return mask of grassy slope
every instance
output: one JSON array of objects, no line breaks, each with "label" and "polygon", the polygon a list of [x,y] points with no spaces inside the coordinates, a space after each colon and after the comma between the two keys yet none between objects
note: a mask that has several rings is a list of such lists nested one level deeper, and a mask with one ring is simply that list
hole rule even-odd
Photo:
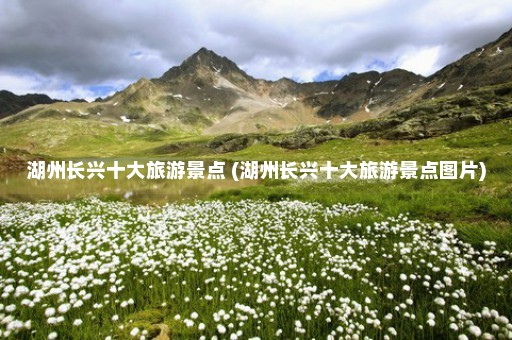
[{"label": "grassy slope", "polygon": [[116,126],[109,124],[83,119],[69,119],[64,121],[47,118],[34,121],[26,121],[18,124],[0,127],[0,145],[23,149],[33,153],[50,155],[54,157],[100,157],[123,156],[136,156],[147,155],[146,150],[154,148],[163,144],[170,139],[177,140],[189,136],[182,131],[164,130],[138,125],[120,124]]},{"label": "grassy slope", "polygon": [[35,127],[33,122],[0,127],[0,144],[27,150],[33,153],[50,155],[54,157],[89,157],[136,156],[152,157],[151,151],[172,142],[192,142],[188,148],[164,157],[169,158],[203,158],[233,160],[286,160],[303,161],[308,160],[322,162],[330,159],[334,163],[347,161],[358,162],[365,160],[381,161],[392,160],[415,160],[422,165],[428,160],[465,160],[484,161],[490,173],[484,182],[468,180],[446,181],[399,180],[391,182],[339,181],[313,183],[283,182],[265,182],[261,185],[245,189],[223,192],[214,197],[226,199],[251,198],[264,198],[273,200],[286,197],[317,201],[329,204],[336,202],[363,203],[379,207],[386,215],[408,211],[414,216],[439,221],[454,222],[465,235],[467,240],[475,244],[485,239],[495,240],[504,247],[512,248],[512,232],[510,226],[512,219],[512,120],[485,125],[437,138],[419,141],[392,141],[368,139],[362,136],[352,139],[330,141],[307,150],[287,150],[268,145],[255,145],[236,153],[216,154],[204,147],[205,137],[185,135],[176,131],[164,131],[127,125],[116,126],[77,119],[58,121],[42,118]]},{"label": "grassy slope", "polygon": [[420,165],[428,161],[451,160],[460,161],[464,160],[483,161],[488,169],[487,178],[482,182],[471,180],[447,180],[429,181],[425,180],[367,181],[353,180],[314,182],[306,182],[264,181],[262,185],[219,193],[213,197],[225,200],[248,198],[260,198],[277,200],[285,197],[329,204],[337,202],[366,204],[378,207],[383,213],[394,215],[403,212],[408,212],[414,217],[450,223],[454,223],[465,240],[477,245],[486,240],[495,240],[502,249],[512,249],[512,120],[477,127],[461,132],[437,138],[414,142],[379,141],[360,138],[338,141],[331,141],[311,149],[296,151],[285,150],[267,145],[256,145],[242,151],[222,156],[231,160],[302,160],[343,162],[349,160],[357,163],[364,160],[385,161],[417,160]]}]

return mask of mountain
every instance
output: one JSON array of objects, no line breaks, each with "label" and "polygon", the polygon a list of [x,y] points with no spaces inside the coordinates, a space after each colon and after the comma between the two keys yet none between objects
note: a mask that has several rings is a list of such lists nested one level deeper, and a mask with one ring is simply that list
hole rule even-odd
[{"label": "mountain", "polygon": [[15,94],[5,90],[0,90],[0,119],[4,118],[21,111],[29,107],[39,104],[51,104],[57,101],[52,99],[46,95],[42,94],[31,94],[23,95],[19,96]]},{"label": "mountain", "polygon": [[285,78],[274,81],[253,78],[227,58],[205,48],[200,49],[177,66],[171,68],[159,78],[140,80],[108,98],[91,103],[75,102],[34,106],[1,120],[0,124],[11,124],[21,121],[42,118],[94,120],[105,124],[143,126],[155,129],[200,133],[208,135],[216,135],[228,133],[262,133],[272,131],[294,130],[298,127],[332,123],[355,122],[392,115],[396,112],[407,110],[419,101],[465,92],[486,85],[500,84],[512,80],[512,29],[495,41],[475,50],[427,78],[401,69],[396,69],[381,73],[374,71],[349,74],[337,81],[301,83]]},{"label": "mountain", "polygon": [[328,119],[338,116],[360,120],[377,117],[381,113],[394,106],[397,101],[401,100],[414,90],[423,85],[424,78],[423,77],[401,69],[396,69],[391,71],[381,73],[374,71],[367,72],[359,74],[352,73],[344,77],[338,82],[335,85],[330,93],[326,93],[316,94],[307,98],[306,100],[312,107],[318,107],[317,114]]},{"label": "mountain", "polygon": [[273,130],[291,129],[300,125],[312,125],[324,123],[325,119],[315,115],[314,108],[302,102],[303,98],[328,90],[334,86],[335,82],[300,84],[288,79],[283,79],[273,82],[253,78],[248,75],[229,59],[222,57],[207,49],[202,48],[181,64],[168,70],[162,77],[150,80],[143,78],[123,90],[104,100],[87,103],[58,103],[42,107],[38,106],[27,109],[1,122],[3,124],[8,124],[45,117],[60,119],[76,118],[96,120],[113,125],[130,124],[145,124],[157,129],[176,129],[182,131],[203,131],[207,134],[219,134],[227,132],[262,132]]},{"label": "mountain", "polygon": [[197,87],[210,86],[214,85],[216,79],[216,75],[220,76],[239,87],[247,91],[255,90],[254,85],[257,80],[248,75],[233,62],[227,58],[219,56],[214,52],[203,47],[189,57],[179,66],[173,67],[163,74],[161,78],[154,81],[166,83],[169,85],[181,85],[185,82],[191,83]]},{"label": "mountain", "polygon": [[446,66],[427,79],[433,83],[432,89],[425,93],[423,97],[426,98],[437,97],[457,92],[463,90],[484,86],[504,83],[512,80],[512,29],[503,34],[496,40],[476,49],[465,55],[457,61]]}]

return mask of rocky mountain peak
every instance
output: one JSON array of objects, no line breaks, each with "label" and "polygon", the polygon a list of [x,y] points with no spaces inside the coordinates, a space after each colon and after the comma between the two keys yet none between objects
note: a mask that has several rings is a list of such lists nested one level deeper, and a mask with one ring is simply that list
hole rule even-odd
[{"label": "rocky mountain peak", "polygon": [[218,69],[224,64],[228,64],[232,61],[224,57],[219,56],[215,52],[204,47],[203,47],[186,59],[181,65],[181,67],[191,67],[189,66],[195,67],[204,66],[213,68]]},{"label": "rocky mountain peak", "polygon": [[213,51],[203,47],[183,61],[181,65],[172,68],[165,73],[160,79],[163,80],[170,80],[188,75],[189,76],[197,74],[219,74],[225,76],[232,74],[238,74],[245,78],[251,78],[232,61],[225,57],[220,56]]}]

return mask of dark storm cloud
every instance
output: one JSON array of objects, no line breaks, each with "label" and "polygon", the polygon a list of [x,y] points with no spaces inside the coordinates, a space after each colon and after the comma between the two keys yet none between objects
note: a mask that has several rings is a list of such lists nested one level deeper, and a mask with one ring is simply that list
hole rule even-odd
[{"label": "dark storm cloud", "polygon": [[[0,38],[1,46],[0,53],[1,67],[29,69],[46,76],[58,74],[79,82],[92,82],[107,79],[139,77],[146,74],[155,75],[160,68],[149,62],[143,63],[129,55],[136,49],[147,50],[159,56],[161,45],[172,44],[178,47],[182,42],[179,36],[184,13],[166,12],[165,19],[157,11],[145,11],[135,6],[123,6],[120,1],[113,6],[104,6],[108,2],[50,0],[52,1],[18,1],[1,16],[13,16],[17,18],[0,25]],[[165,34],[152,25],[155,20],[163,22],[163,18],[168,22]]]},{"label": "dark storm cloud", "polygon": [[369,65],[382,69],[389,67],[406,67],[416,72],[427,74],[498,36],[509,28],[512,16],[512,2],[503,0],[491,2],[486,1],[444,0],[417,1],[381,0],[343,1],[331,0],[308,1],[230,0],[149,1],[50,0],[5,0],[0,3],[0,87],[14,90],[47,92],[66,97],[75,95],[92,96],[98,93],[97,89],[122,87],[141,77],[157,77],[203,46],[211,49],[234,60],[253,76],[274,79],[285,76],[303,80],[311,80],[319,75],[341,76],[345,72],[368,70]]}]

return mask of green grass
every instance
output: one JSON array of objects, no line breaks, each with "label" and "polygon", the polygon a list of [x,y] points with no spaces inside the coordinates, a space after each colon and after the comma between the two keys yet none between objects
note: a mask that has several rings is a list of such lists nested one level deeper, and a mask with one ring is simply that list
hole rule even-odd
[{"label": "green grass", "polygon": [[[13,339],[46,339],[51,332],[57,332],[60,338],[96,339],[111,336],[120,339],[130,339],[135,328],[152,338],[158,333],[157,324],[165,324],[169,329],[171,338],[196,339],[201,336],[226,338],[240,330],[244,338],[325,338],[334,331],[337,336],[345,336],[351,332],[374,339],[383,339],[395,329],[401,338],[430,339],[456,339],[459,334],[468,334],[466,320],[495,336],[507,333],[503,323],[498,331],[490,329],[495,319],[478,317],[484,307],[495,310],[499,315],[510,317],[512,284],[509,255],[501,254],[493,244],[483,244],[483,252],[459,241],[451,226],[419,221],[406,214],[388,215],[363,206],[329,206],[289,201],[271,203],[259,201],[229,202],[208,202],[160,207],[135,206],[123,203],[86,200],[66,203],[0,205],[0,271],[5,315],[24,322],[31,320],[31,330],[23,328],[6,336]],[[54,322],[46,311],[67,304],[75,305],[78,299],[82,305],[55,314],[64,316],[62,321]],[[19,286],[45,293],[30,306],[25,305],[32,294],[15,290]],[[435,317],[436,327],[427,326],[430,312]],[[448,330],[449,323],[458,324],[459,331]],[[218,324],[228,328],[227,333],[219,332]],[[0,331],[6,332],[8,322],[0,325]],[[434,302],[442,296],[447,305]],[[82,320],[82,325],[74,326],[74,320]],[[297,320],[305,329],[297,331]],[[367,320],[378,320],[376,327]],[[466,312],[458,314],[457,307]]]},{"label": "green grass", "polygon": [[170,140],[180,141],[185,138],[195,138],[194,134],[168,128],[164,130],[160,128],[140,125],[131,125],[119,123],[117,126],[110,124],[83,119],[71,118],[64,121],[47,118],[21,122],[17,124],[0,127],[0,144],[13,148],[23,149],[35,154],[42,154],[54,157],[63,158],[93,157],[132,156],[143,156],[148,154],[148,150],[152,150],[156,147],[163,145]]},{"label": "green grass", "polygon": [[[299,150],[289,150],[266,144],[257,144],[235,153],[215,154],[205,146],[210,138],[203,136],[183,135],[175,131],[164,131],[138,128],[134,126],[114,126],[71,119],[57,123],[50,119],[39,120],[37,126],[27,122],[1,128],[5,133],[0,134],[0,145],[31,149],[35,152],[61,158],[72,157],[106,157],[111,156],[174,159],[189,159],[194,158],[232,161],[251,160],[286,161],[316,161],[320,163],[330,160],[335,164],[343,162],[416,160],[420,165],[428,161],[448,160],[484,162],[489,172],[484,182],[465,180],[447,181],[396,180],[391,182],[375,181],[338,181],[313,183],[283,182],[271,183],[264,180],[263,185],[218,193],[213,197],[228,200],[246,198],[261,198],[272,200],[283,198],[293,198],[330,204],[338,202],[363,203],[378,207],[384,212],[392,214],[406,210],[418,218],[455,223],[467,241],[477,244],[485,237],[496,241],[504,247],[511,243],[512,195],[512,119],[476,127],[441,137],[417,141],[394,141],[370,139],[364,136],[348,139],[329,141],[309,149]],[[164,150],[169,143],[181,143],[184,147],[172,154],[154,154],[155,150]]]},{"label": "green grass", "polygon": [[387,161],[416,160],[420,165],[430,161],[447,160],[485,162],[488,173],[483,183],[476,180],[415,180],[375,181],[353,180],[311,182],[266,180],[261,185],[214,194],[212,198],[226,200],[256,198],[274,201],[283,198],[288,198],[332,204],[339,202],[352,204],[361,203],[377,207],[386,214],[396,214],[400,212],[408,212],[414,217],[437,221],[454,223],[465,240],[474,244],[480,244],[483,239],[496,241],[502,249],[510,249],[512,241],[512,122],[508,120],[492,124],[484,125],[446,136],[413,142],[373,140],[360,137],[346,140],[330,141],[310,149],[302,150],[286,150],[267,145],[257,145],[235,153],[223,155],[224,158],[235,161],[248,160],[260,160],[281,161],[285,160],[304,161],[308,160],[322,162],[329,160],[333,162]]},{"label": "green grass", "polygon": [[[287,150],[269,145],[254,145],[239,152],[217,155],[205,147],[209,138],[146,130],[132,131],[115,127],[90,128],[72,121],[65,142],[42,135],[40,152],[49,150],[54,157],[79,157],[111,154],[149,158],[197,158],[236,161],[246,160],[343,162],[415,160],[421,165],[428,161],[448,160],[485,162],[488,172],[486,180],[397,180],[393,181],[335,180],[304,181],[264,180],[254,186],[218,192],[212,195],[209,202],[167,207],[143,207],[113,202],[85,201],[36,205],[0,205],[0,239],[10,255],[0,259],[0,275],[4,278],[14,278],[34,290],[41,283],[36,276],[24,277],[18,270],[45,274],[60,288],[63,273],[53,272],[67,261],[87,255],[92,256],[80,274],[92,273],[106,283],[84,288],[94,296],[83,308],[69,311],[63,324],[49,326],[43,313],[45,308],[62,304],[55,296],[44,297],[42,304],[27,312],[11,294],[2,304],[16,304],[15,317],[23,320],[32,319],[35,335],[25,330],[18,334],[22,338],[44,339],[50,331],[57,331],[60,337],[91,339],[110,335],[127,340],[135,327],[146,330],[149,337],[157,335],[156,323],[169,326],[171,338],[196,339],[200,336],[219,336],[214,315],[221,309],[230,312],[238,302],[256,309],[259,317],[249,319],[240,327],[233,317],[222,324],[226,326],[231,322],[247,336],[256,335],[271,339],[280,328],[284,337],[324,338],[337,327],[325,322],[328,316],[326,301],[310,303],[303,314],[298,309],[304,296],[304,287],[316,286],[319,292],[332,290],[338,299],[328,302],[337,308],[345,308],[338,300],[344,297],[368,307],[363,313],[349,316],[350,322],[362,322],[365,327],[361,334],[382,340],[392,326],[401,338],[456,339],[460,333],[468,334],[467,325],[455,332],[448,329],[453,304],[470,313],[481,312],[484,305],[510,318],[512,311],[510,303],[512,288],[510,276],[511,259],[504,254],[512,249],[512,120],[506,120],[437,138],[412,142],[376,140],[363,137],[332,141],[304,150]],[[446,297],[447,307],[437,306],[433,301],[439,289],[422,287],[422,279],[408,281],[412,294],[403,290],[404,283],[399,275],[431,276],[430,283],[444,282],[446,269],[456,267],[466,254],[472,260],[464,264],[477,273],[465,281],[453,275],[454,286],[442,288],[440,295],[463,289],[465,298]],[[30,140],[30,127],[21,123],[0,138],[0,144],[22,146]],[[364,205],[377,208],[379,213],[364,211],[354,215],[329,216],[326,209],[340,203]],[[293,284],[267,285],[262,274],[273,272],[291,278]],[[171,142],[189,146],[171,155],[153,154],[149,152]],[[293,210],[285,200],[319,203],[314,209]],[[40,249],[41,261],[22,267],[23,261],[31,259],[27,249]],[[471,318],[485,332],[492,332],[493,319]],[[382,324],[381,329],[364,323],[373,309]],[[491,260],[495,254],[503,259],[480,270],[478,256]],[[279,297],[277,307],[257,299],[262,294]],[[444,232],[449,233],[448,253],[441,253],[439,246]],[[106,272],[99,273],[95,259],[116,265]],[[194,312],[200,314],[193,327],[187,327],[184,322]],[[304,335],[297,334],[294,329],[296,319],[307,327]],[[323,304],[319,316],[308,321],[305,315],[314,315],[315,304]],[[123,289],[112,295],[108,289],[118,279]],[[436,327],[426,326],[429,311],[436,315]],[[344,268],[340,273],[337,265],[356,264],[365,270]],[[411,307],[395,309],[410,298],[415,301]],[[130,260],[141,255],[150,257],[139,263]],[[74,319],[84,320],[82,327],[71,326]],[[71,135],[77,127],[83,128],[83,135]],[[121,303],[132,298],[134,303],[122,308]],[[196,329],[199,322],[206,324],[204,332]],[[54,130],[49,119],[42,126]],[[400,252],[408,248],[414,249],[410,254]],[[406,312],[414,315],[415,320],[405,317]],[[93,303],[102,303],[102,308],[94,308]],[[264,201],[249,204],[246,199]],[[394,300],[387,299],[387,293],[393,293]],[[16,261],[8,260],[11,255],[19,257]],[[391,322],[383,317],[392,314]],[[457,235],[449,227],[454,224]],[[210,266],[210,258],[218,264]],[[212,277],[215,284],[206,283]]]}]

